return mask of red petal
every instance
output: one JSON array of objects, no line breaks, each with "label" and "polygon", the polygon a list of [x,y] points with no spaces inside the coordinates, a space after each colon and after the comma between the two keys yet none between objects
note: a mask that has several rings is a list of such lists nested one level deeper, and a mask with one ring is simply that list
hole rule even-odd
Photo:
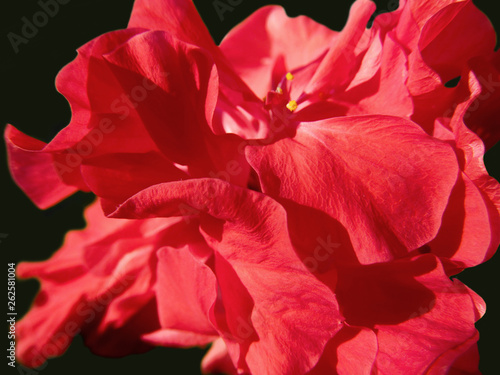
[{"label": "red petal", "polygon": [[248,168],[244,163],[243,157],[237,153],[237,146],[243,141],[238,136],[225,134],[218,136],[213,134],[210,127],[218,93],[218,78],[213,59],[200,49],[174,39],[164,32],[148,32],[135,37],[105,57],[110,64],[110,69],[116,77],[125,92],[130,92],[147,80],[155,88],[148,93],[146,100],[138,104],[136,109],[141,121],[158,147],[172,162],[186,166],[191,177],[208,176],[228,169],[228,160],[242,161],[238,174],[228,174],[230,180],[237,184],[246,184]]},{"label": "red petal", "polygon": [[493,53],[496,42],[495,32],[487,17],[469,0],[455,3],[445,7],[430,18],[422,29],[418,45],[422,57],[426,64],[440,75],[442,82],[446,82],[462,73],[462,69],[471,58],[481,56],[486,56]]},{"label": "red petal", "polygon": [[[416,258],[344,270],[340,276],[336,292],[344,308],[344,312],[347,322],[376,328],[379,350],[377,358],[377,367],[381,373],[403,373],[410,372],[423,373],[432,366],[453,353],[457,354],[457,348],[473,339],[477,333],[474,324],[477,318],[474,298],[470,295],[470,291],[458,281],[450,281],[435,256],[428,254]],[[478,365],[473,362],[471,366]]]},{"label": "red petal", "polygon": [[163,1],[157,0],[140,0],[135,2],[131,18],[128,27],[139,27],[154,30],[162,30],[171,34],[174,38],[201,48],[209,52],[217,65],[220,73],[220,78],[222,83],[220,102],[225,102],[228,97],[233,107],[225,115],[229,117],[223,121],[219,118],[215,119],[212,130],[217,134],[233,133],[246,138],[261,138],[267,135],[266,121],[267,117],[259,98],[253,94],[237,74],[232,71],[229,64],[213,41],[210,35],[191,0],[176,1],[172,0]]},{"label": "red petal", "polygon": [[112,212],[121,203],[136,193],[143,189],[156,184],[173,180],[180,180],[190,178],[187,174],[176,167],[166,158],[158,152],[140,153],[123,154],[115,153],[87,159],[82,166],[82,174],[87,184],[94,193],[102,199],[103,208],[105,213]]},{"label": "red petal", "polygon": [[[222,302],[226,314],[227,330],[236,340],[225,334],[225,340],[234,362],[244,369],[241,359],[234,349],[235,343],[241,342],[242,348],[249,348],[244,359],[253,373],[264,374],[287,373],[293,371],[304,373],[314,366],[322,352],[326,343],[340,328],[340,319],[334,297],[329,289],[312,276],[297,256],[289,239],[284,209],[270,198],[252,191],[235,187],[218,180],[208,179],[199,179],[175,183],[160,184],[140,192],[124,203],[113,215],[140,218],[177,214],[181,214],[183,205],[201,213],[201,225],[206,239],[216,254],[214,269],[221,289]],[[242,328],[248,335],[237,334]],[[247,292],[237,293],[243,286]],[[293,357],[283,354],[293,352]],[[249,321],[244,320],[246,316],[250,317]]]},{"label": "red petal", "polygon": [[[374,57],[362,61],[360,69],[366,70],[365,74],[369,76],[374,75],[368,80],[363,82],[363,77],[356,76],[344,93],[335,94],[335,100],[338,100],[341,104],[349,103],[347,113],[349,115],[380,114],[397,116],[409,119],[413,112],[413,105],[412,98],[405,84],[408,74],[406,65],[407,61],[407,57],[400,45],[389,36],[385,36],[382,49],[378,58],[380,61],[375,65],[372,60]],[[378,34],[370,44],[375,45],[382,42],[377,40],[383,36]],[[386,103],[391,103],[390,107]],[[370,66],[365,67],[366,63]]]},{"label": "red petal", "polygon": [[301,16],[294,18],[289,18],[282,7],[276,6],[267,6],[258,10],[239,25],[232,29],[223,40],[220,46],[222,51],[236,71],[259,97],[264,97],[269,90],[277,88],[271,86],[272,69],[279,58],[283,58],[286,68],[290,71],[308,64],[324,54],[337,33],[305,16]]},{"label": "red petal", "polygon": [[[74,147],[94,129],[104,128],[105,135],[108,129],[115,128],[118,122],[121,126],[123,121],[118,121],[122,116],[121,107],[118,105],[123,103],[122,93],[118,84],[110,79],[109,70],[103,69],[99,62],[104,54],[108,53],[143,30],[120,30],[105,34],[89,42],[78,49],[78,56],[61,70],[56,78],[56,86],[58,90],[69,102],[72,112],[72,118],[70,124],[59,132],[49,144],[47,151],[59,151]],[[135,147],[137,148],[140,137],[136,134],[128,136],[135,137]],[[106,123],[103,127],[103,119],[106,119]]]},{"label": "red petal", "polygon": [[[437,89],[446,82],[460,75],[467,66],[467,62],[473,58],[492,54],[495,46],[495,32],[486,16],[477,9],[470,0],[457,2],[447,5],[448,2],[439,5],[440,10],[433,13],[423,12],[424,16],[420,19],[416,18],[420,26],[420,32],[418,44],[409,46],[412,51],[410,55],[408,87],[413,94],[418,95]],[[414,12],[416,7],[411,7]]]},{"label": "red petal", "polygon": [[[131,350],[142,351],[151,347],[140,340],[140,335],[159,328],[155,310],[150,309],[153,297],[152,290],[154,279],[154,252],[157,240],[165,235],[165,230],[174,240],[176,230],[170,229],[179,219],[162,219],[141,221],[111,220],[103,216],[97,201],[84,212],[88,225],[86,229],[69,233],[62,247],[48,261],[20,264],[17,270],[20,278],[35,277],[40,279],[42,288],[32,309],[17,325],[18,339],[18,359],[30,367],[41,365],[47,358],[59,355],[65,351],[74,335],[82,330],[86,337],[87,344],[100,353],[108,355],[129,354]],[[126,345],[116,345],[118,341],[126,342]]]},{"label": "red petal", "polygon": [[237,375],[237,371],[228,354],[226,345],[223,340],[219,338],[218,340],[214,341],[210,349],[204,357],[201,365],[203,373],[223,373],[229,375]]},{"label": "red petal", "polygon": [[376,7],[374,3],[368,0],[358,0],[352,5],[347,23],[339,35],[335,39],[312,79],[307,92],[321,92],[330,93],[331,91],[348,84],[354,76],[356,67],[353,61],[356,55],[356,48],[366,30],[366,26],[369,19]]},{"label": "red petal", "polygon": [[[45,145],[23,135],[12,127],[5,129],[11,161],[16,168],[12,172],[14,177],[30,197],[42,208],[47,208],[79,189],[89,190],[80,174],[80,165],[85,156],[98,154],[119,144],[121,151],[127,150],[131,138],[136,150],[144,146],[144,131],[140,134],[122,126],[117,129],[117,123],[123,126],[123,122],[116,121],[122,114],[114,112],[112,102],[118,100],[119,94],[116,90],[116,82],[108,85],[103,77],[109,78],[110,74],[96,68],[95,60],[101,58],[103,54],[137,34],[138,30],[126,30],[110,33],[98,38],[79,49],[79,56],[61,71],[56,81],[57,89],[69,99],[73,114],[71,123],[61,131],[56,136],[49,144]],[[43,173],[43,185],[39,180],[39,173]],[[29,185],[38,184],[37,192]],[[149,140],[147,147],[151,149],[153,143]],[[132,120],[137,130],[137,122]],[[109,132],[113,132],[113,137],[109,136]],[[35,169],[30,165],[36,165]]]},{"label": "red petal", "polygon": [[[498,229],[490,218],[489,205],[485,200],[483,194],[478,188],[466,175],[462,173],[450,197],[450,201],[443,217],[443,222],[437,236],[429,243],[432,253],[438,255],[441,259],[446,258],[454,262],[456,269],[454,273],[466,267],[470,267],[480,264],[489,259],[498,246]],[[462,234],[457,237],[457,233]]]},{"label": "red petal", "polygon": [[212,336],[195,333],[191,331],[187,331],[170,329],[163,329],[143,335],[141,339],[156,346],[176,347],[185,348],[196,346],[203,347],[217,339],[217,336]]},{"label": "red petal", "polygon": [[144,102],[137,103],[136,109],[143,123],[160,149],[175,162],[185,165],[189,164],[196,155],[196,151],[203,146],[203,135],[210,131],[207,125],[211,120],[218,94],[218,78],[212,59],[200,49],[174,39],[164,32],[147,32],[133,38],[104,57],[110,64],[110,69],[116,77],[124,92],[128,93],[146,81],[152,89],[149,93],[144,89]]},{"label": "red petal", "polygon": [[471,62],[471,67],[478,83],[480,87],[480,91],[471,103],[467,111],[464,115],[465,122],[469,128],[479,135],[485,144],[486,150],[490,149],[494,145],[500,140],[500,125],[499,121],[500,115],[498,105],[500,101],[500,50],[496,50],[492,61],[477,59]]},{"label": "red petal", "polygon": [[458,166],[454,152],[449,146],[428,136],[417,126],[409,121],[393,117],[379,116],[335,118],[319,122],[300,125],[294,139],[284,139],[268,146],[252,146],[247,148],[247,158],[259,175],[262,188],[265,193],[280,200],[290,200],[300,205],[320,210],[341,223],[347,230],[355,250],[358,261],[364,264],[386,260],[406,254],[407,249],[416,249],[431,240],[437,233],[451,190],[457,180]]},{"label": "red petal", "polygon": [[358,327],[352,327],[346,324],[338,334],[329,342],[319,363],[308,375],[339,374],[339,375],[362,374],[370,374],[373,369],[378,349],[376,335],[372,330]]},{"label": "red petal", "polygon": [[218,335],[214,327],[209,321],[209,312],[217,297],[216,278],[211,269],[196,259],[190,252],[188,246],[178,249],[164,247],[157,252],[158,262],[156,291],[158,300],[158,309],[161,325],[166,329],[172,330],[189,331],[194,333],[213,337]]},{"label": "red petal", "polygon": [[54,164],[54,160],[51,154],[42,151],[46,146],[46,144],[22,133],[11,125],[8,125],[5,131],[5,139],[7,148],[9,168],[12,176],[14,180],[30,199],[41,209],[46,209],[57,203],[77,191],[75,187],[65,184],[62,180]]},{"label": "red petal", "polygon": [[129,23],[127,28],[143,28],[153,30],[161,30],[166,31],[176,38],[183,41],[203,48],[209,51],[213,51],[217,48],[193,3],[191,0],[136,0],[134,5]]},{"label": "red petal", "polygon": [[465,374],[476,375],[481,375],[478,369],[479,357],[477,342],[479,338],[479,334],[477,331],[476,334],[463,343],[448,351],[435,361],[427,371],[426,374],[433,375],[439,375],[444,373],[452,375],[461,375]]}]

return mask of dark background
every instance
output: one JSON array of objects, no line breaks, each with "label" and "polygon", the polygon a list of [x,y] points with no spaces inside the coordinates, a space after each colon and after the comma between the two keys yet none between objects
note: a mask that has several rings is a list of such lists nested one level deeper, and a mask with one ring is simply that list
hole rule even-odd
[{"label": "dark background", "polygon": [[[106,32],[126,27],[134,0],[71,0],[67,5],[61,5],[58,13],[26,44],[19,45],[19,53],[15,53],[7,38],[9,31],[21,35],[22,17],[30,19],[40,8],[35,0],[3,1],[0,10],[0,51],[0,86],[1,90],[0,113],[0,127],[2,131],[8,122],[24,132],[46,142],[68,123],[71,115],[67,101],[55,91],[54,80],[59,70],[76,57],[76,49],[88,41]],[[47,211],[38,210],[12,181],[7,169],[4,143],[0,142],[1,205],[0,230],[1,251],[6,258],[3,264],[25,260],[42,260],[48,258],[61,244],[65,233],[69,230],[83,227],[82,208],[93,200],[92,195],[79,193]],[[67,352],[60,358],[52,359],[41,373],[50,374],[87,373],[99,375],[109,373],[123,374],[151,372],[165,374],[200,374],[199,366],[204,351],[198,349],[182,350],[159,348],[147,353],[118,359],[103,358],[93,355],[83,344],[81,338],[77,337]],[[261,6],[273,3],[284,5],[290,16],[305,14],[337,31],[343,28],[352,0],[334,1],[334,11],[329,10],[324,0],[276,1],[241,0],[231,12],[225,12],[221,20],[211,0],[197,0],[196,5],[217,43],[234,26]],[[499,374],[500,300],[498,296],[498,280],[495,273],[500,271],[500,255],[492,260],[462,273],[459,278],[485,299],[488,305],[487,315],[476,324],[481,336],[479,347],[481,358],[481,369],[484,374]],[[20,317],[26,312],[38,288],[37,281],[17,282],[17,310]],[[500,14],[491,0],[474,1],[489,17],[498,30],[500,29]],[[498,180],[500,176],[499,163],[500,147],[498,145],[485,156],[488,169]],[[393,0],[377,1],[378,11],[390,9]],[[19,372],[0,362],[11,374]]]}]

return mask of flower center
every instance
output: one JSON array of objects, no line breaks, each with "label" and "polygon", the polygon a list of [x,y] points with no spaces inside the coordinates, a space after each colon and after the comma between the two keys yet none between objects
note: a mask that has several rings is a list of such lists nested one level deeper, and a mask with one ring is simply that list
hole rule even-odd
[{"label": "flower center", "polygon": [[287,72],[281,79],[274,90],[269,91],[264,100],[264,105],[271,115],[271,121],[270,128],[274,137],[277,136],[280,138],[280,133],[284,130],[293,130],[296,126],[296,121],[294,121],[294,112],[297,108],[300,102],[291,98],[290,95],[293,82],[295,78],[293,72]]}]

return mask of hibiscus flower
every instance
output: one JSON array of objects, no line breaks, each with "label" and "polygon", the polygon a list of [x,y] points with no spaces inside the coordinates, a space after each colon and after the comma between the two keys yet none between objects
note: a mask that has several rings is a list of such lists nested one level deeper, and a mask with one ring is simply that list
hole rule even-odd
[{"label": "hibiscus flower", "polygon": [[[376,6],[368,0],[356,0],[343,31],[335,32],[305,17],[289,18],[280,6],[262,8],[230,32],[217,47],[190,1],[137,0],[127,29],[102,35],[79,49],[78,57],[61,71],[55,84],[71,104],[72,122],[47,145],[8,126],[5,133],[11,172],[16,182],[40,208],[48,208],[78,190],[91,191],[100,198],[86,211],[87,229],[69,234],[63,247],[47,262],[20,265],[19,276],[40,278],[43,287],[31,312],[19,323],[19,361],[34,367],[63,352],[75,334],[82,332],[92,349],[104,355],[122,355],[145,350],[155,345],[183,347],[212,345],[202,364],[204,370],[243,374],[280,374],[457,373],[477,373],[477,332],[473,323],[483,315],[486,306],[479,296],[451,276],[491,258],[500,241],[499,185],[484,169],[483,152],[499,140],[495,94],[481,100],[490,88],[483,77],[500,77],[499,56],[494,52],[495,34],[488,20],[470,1],[401,1],[397,11],[377,16],[370,28],[366,28]],[[460,76],[457,86],[448,88],[447,81]],[[46,319],[56,307],[61,313]]]}]

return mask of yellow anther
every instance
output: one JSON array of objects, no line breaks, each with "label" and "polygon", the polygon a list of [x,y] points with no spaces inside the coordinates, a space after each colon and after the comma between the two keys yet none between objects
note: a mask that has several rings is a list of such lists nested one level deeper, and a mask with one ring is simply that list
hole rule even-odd
[{"label": "yellow anther", "polygon": [[292,73],[288,72],[286,75],[286,79],[289,81],[292,81],[294,79],[294,75]]},{"label": "yellow anther", "polygon": [[283,91],[281,87],[277,87],[276,92],[279,94],[283,94]]},{"label": "yellow anther", "polygon": [[290,100],[292,101],[289,101],[287,105],[286,104],[287,109],[291,111],[292,112],[296,109],[298,105],[296,101],[294,100]]}]

